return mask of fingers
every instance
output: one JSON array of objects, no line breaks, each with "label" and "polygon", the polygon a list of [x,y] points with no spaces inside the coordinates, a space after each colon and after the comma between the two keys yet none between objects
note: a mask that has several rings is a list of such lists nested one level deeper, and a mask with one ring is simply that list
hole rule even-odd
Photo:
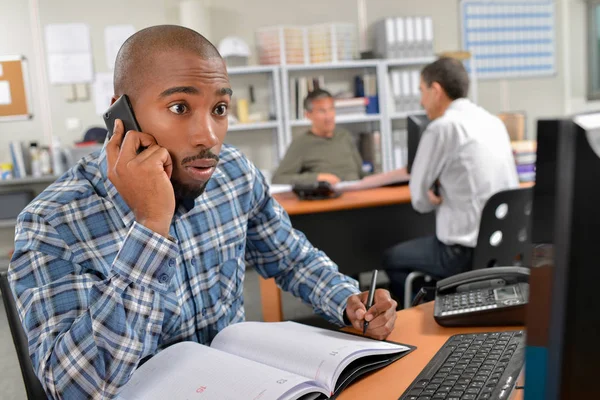
[{"label": "fingers", "polygon": [[123,140],[121,146],[120,157],[123,157],[125,162],[127,162],[137,157],[138,153],[138,149],[141,147],[149,147],[152,145],[158,144],[153,136],[146,133],[139,132],[135,131],[128,131]]},{"label": "fingers", "polygon": [[124,129],[121,120],[116,119],[114,125],[113,134],[106,146],[107,161],[109,166],[113,166],[115,165],[119,155],[120,149],[123,139],[124,133]]},{"label": "fingers", "polygon": [[384,339],[391,333],[395,325],[397,302],[393,300],[387,290],[378,289],[375,294],[375,304],[370,308],[365,316],[365,320],[370,322],[367,331],[368,335],[377,339]]},{"label": "fingers", "polygon": [[363,322],[366,309],[359,295],[354,295],[349,297],[347,302],[346,311],[348,318],[352,324],[355,329],[361,330]]}]

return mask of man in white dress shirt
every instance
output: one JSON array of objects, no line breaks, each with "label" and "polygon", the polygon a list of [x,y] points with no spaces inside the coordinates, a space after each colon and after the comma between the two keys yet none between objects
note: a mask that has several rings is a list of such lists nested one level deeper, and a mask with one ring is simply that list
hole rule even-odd
[{"label": "man in white dress shirt", "polygon": [[[469,77],[462,63],[452,58],[441,58],[423,68],[421,75],[421,103],[431,121],[421,138],[411,171],[410,189],[413,208],[420,213],[436,212],[436,236],[420,238],[399,244],[387,250],[384,256],[384,267],[391,280],[391,291],[399,300],[404,298],[404,280],[411,271],[420,271],[438,278],[443,278],[472,269],[473,250],[476,246],[482,209],[489,198],[497,192],[518,187],[518,180],[508,133],[500,119],[468,100]],[[432,189],[435,185],[439,188],[439,196]]]}]

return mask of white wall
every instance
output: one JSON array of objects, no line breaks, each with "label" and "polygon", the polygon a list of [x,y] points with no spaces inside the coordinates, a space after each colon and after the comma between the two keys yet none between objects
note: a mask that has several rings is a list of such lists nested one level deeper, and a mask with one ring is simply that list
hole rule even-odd
[{"label": "white wall", "polygon": [[[212,1],[210,13],[213,32],[207,36],[216,44],[223,38],[230,35],[240,36],[249,43],[254,52],[254,32],[259,27],[280,24],[309,24],[333,21],[357,22],[357,9],[355,0],[305,0],[299,3],[295,0],[229,0],[220,2]],[[42,27],[50,23],[81,22],[89,24],[91,30],[95,72],[107,72],[104,54],[103,30],[106,25],[132,23],[137,30],[155,24],[178,22],[178,0],[112,0],[94,1],[68,0],[39,0]],[[538,117],[560,115],[565,112],[564,92],[565,88],[564,71],[561,60],[564,41],[558,40],[558,73],[555,77],[536,79],[516,79],[504,81],[487,81],[478,83],[479,103],[493,112],[517,110],[527,110],[529,137],[535,137],[534,122]],[[455,0],[371,0],[367,1],[368,25],[382,18],[394,15],[432,15],[434,23],[436,52],[460,49],[459,1]],[[93,101],[66,103],[62,87],[50,86],[49,91],[53,130],[66,144],[81,139],[84,130],[91,125],[103,125],[100,117],[95,115]],[[0,0],[0,54],[23,54],[32,58],[33,44],[29,28],[27,1]],[[42,140],[42,127],[38,117],[31,122],[0,123],[0,160],[8,159],[7,142],[11,137],[26,140]],[[569,1],[573,10],[566,20],[577,21],[577,14],[584,8],[582,0],[560,0],[557,4],[557,32],[560,37],[562,30],[562,1]],[[65,122],[68,117],[78,117],[82,123],[81,129],[75,132],[67,132]],[[582,23],[576,23],[572,26],[573,36],[569,43],[575,48],[582,45],[576,37],[581,36]],[[573,59],[571,73],[572,80],[584,78],[585,74],[579,71],[585,64]],[[32,90],[33,96],[34,114],[39,116],[39,92],[34,84]],[[574,84],[572,96],[579,96],[581,87]]]}]

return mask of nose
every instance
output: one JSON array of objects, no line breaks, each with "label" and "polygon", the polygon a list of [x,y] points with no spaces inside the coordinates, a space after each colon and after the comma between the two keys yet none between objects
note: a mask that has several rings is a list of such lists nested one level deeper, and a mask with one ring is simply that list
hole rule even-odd
[{"label": "nose", "polygon": [[218,138],[216,134],[217,125],[212,116],[198,116],[190,125],[189,139],[193,147],[203,147],[208,149],[218,145]]}]

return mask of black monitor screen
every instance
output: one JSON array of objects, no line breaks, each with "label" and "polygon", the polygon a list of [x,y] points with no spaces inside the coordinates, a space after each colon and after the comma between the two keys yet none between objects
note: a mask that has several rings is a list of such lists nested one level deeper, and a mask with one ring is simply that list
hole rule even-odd
[{"label": "black monitor screen", "polygon": [[424,115],[409,115],[407,118],[407,139],[408,155],[407,170],[410,174],[414,159],[416,155],[419,142],[420,138],[422,134],[425,130],[430,120]]},{"label": "black monitor screen", "polygon": [[557,149],[561,120],[539,120],[537,126],[536,180],[533,190],[533,195],[531,235],[532,244],[553,244],[554,240],[553,236],[554,230],[555,206],[557,167]]}]

